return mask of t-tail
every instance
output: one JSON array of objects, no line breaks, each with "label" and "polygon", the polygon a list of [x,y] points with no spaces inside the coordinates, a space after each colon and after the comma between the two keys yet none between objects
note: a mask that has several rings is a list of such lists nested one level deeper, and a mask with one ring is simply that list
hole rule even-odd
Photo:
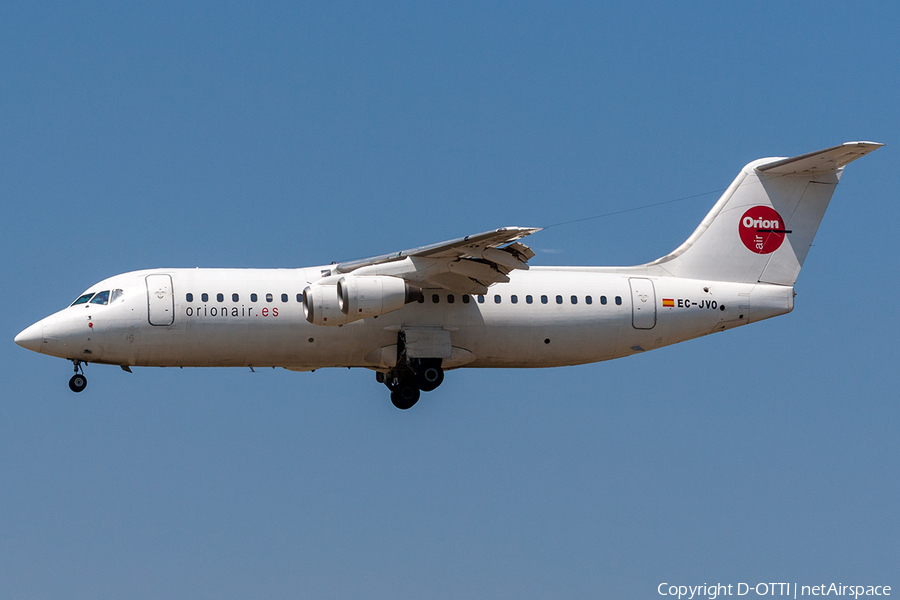
[{"label": "t-tail", "polygon": [[756,160],[746,165],[690,237],[673,252],[651,263],[678,277],[734,282],[793,285],[796,280],[845,165],[884,145],[879,143],[860,141],[853,142],[790,158],[768,158]]}]

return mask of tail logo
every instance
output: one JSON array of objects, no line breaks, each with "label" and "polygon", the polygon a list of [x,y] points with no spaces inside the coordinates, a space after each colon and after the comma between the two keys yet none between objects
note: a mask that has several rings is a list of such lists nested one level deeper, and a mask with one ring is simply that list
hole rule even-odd
[{"label": "tail logo", "polygon": [[739,233],[742,243],[751,251],[758,254],[769,254],[777,250],[782,244],[786,234],[791,232],[784,228],[785,223],[779,213],[769,206],[756,206],[747,210],[740,219],[739,226]]}]

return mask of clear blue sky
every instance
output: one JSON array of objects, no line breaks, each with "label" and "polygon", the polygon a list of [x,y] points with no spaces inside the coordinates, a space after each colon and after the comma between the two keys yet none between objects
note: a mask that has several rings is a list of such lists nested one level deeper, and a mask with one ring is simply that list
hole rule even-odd
[{"label": "clear blue sky", "polygon": [[[615,3],[196,3],[34,2],[0,6],[0,181],[5,309],[0,317],[5,386],[0,403],[0,598],[367,598],[655,598],[658,583],[835,582],[900,586],[900,401],[897,350],[898,98],[900,94],[900,8],[891,3]],[[796,310],[791,315],[623,360],[560,370],[458,370],[409,412],[396,411],[369,371],[189,370],[88,367],[90,387],[78,397],[67,390],[70,363],[28,352],[12,343],[19,330],[65,305],[94,282],[120,272],[151,267],[297,267],[380,254],[508,225],[540,226],[722,189],[753,158],[798,154],[858,138],[890,145],[848,167],[797,284]],[[665,254],[686,238],[718,197],[712,194],[664,206],[550,229],[530,238],[535,264],[637,264]]]}]

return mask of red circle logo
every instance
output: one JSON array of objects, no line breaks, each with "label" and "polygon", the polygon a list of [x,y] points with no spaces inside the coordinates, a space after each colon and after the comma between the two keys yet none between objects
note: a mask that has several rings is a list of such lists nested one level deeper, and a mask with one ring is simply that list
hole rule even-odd
[{"label": "red circle logo", "polygon": [[768,206],[756,206],[747,210],[740,219],[739,226],[739,233],[742,243],[751,251],[758,254],[769,254],[775,251],[782,245],[786,233],[784,221],[777,211]]}]

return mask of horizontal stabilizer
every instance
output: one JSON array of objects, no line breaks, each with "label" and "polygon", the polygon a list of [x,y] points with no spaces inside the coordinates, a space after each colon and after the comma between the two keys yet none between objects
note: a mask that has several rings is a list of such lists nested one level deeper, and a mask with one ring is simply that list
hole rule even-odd
[{"label": "horizontal stabilizer", "polygon": [[885,144],[863,141],[849,142],[837,146],[798,156],[779,160],[756,167],[756,170],[770,174],[788,175],[826,171],[834,171],[859,158],[879,148]]}]

